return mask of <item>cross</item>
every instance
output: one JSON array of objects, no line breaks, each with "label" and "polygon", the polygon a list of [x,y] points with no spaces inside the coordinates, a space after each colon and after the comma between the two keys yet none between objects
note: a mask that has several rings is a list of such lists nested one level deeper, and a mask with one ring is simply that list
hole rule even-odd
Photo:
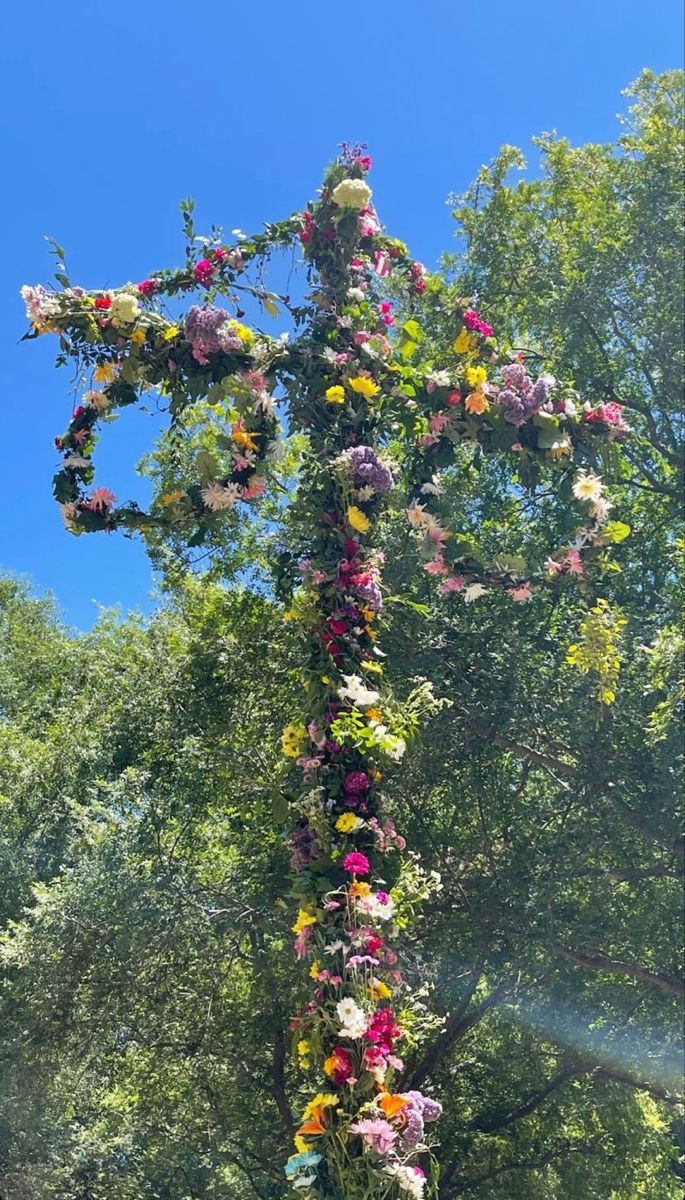
[{"label": "cross", "polygon": [[[515,603],[589,570],[617,537],[597,469],[600,449],[627,431],[620,405],[583,403],[549,376],[533,377],[524,356],[507,356],[472,301],[460,302],[447,313],[452,333],[437,362],[427,345],[421,314],[440,297],[439,287],[399,241],[385,234],[373,206],[365,147],[347,145],[325,175],[320,197],[302,212],[231,242],[195,238],[191,202],[182,205],[188,247],[185,265],[115,289],[87,291],[72,285],[57,246],[59,289],[23,288],[33,338],[49,331],[60,337],[59,363],[73,362],[84,391],[65,433],[55,440],[63,459],[53,485],[68,530],[78,534],[97,530],[171,534],[193,547],[202,544],[232,511],[259,505],[261,495],[278,484],[282,410],[289,431],[306,435],[291,513],[301,552],[292,572],[291,618],[302,628],[302,704],[282,735],[292,827],[289,837],[298,910],[294,924],[295,952],[308,966],[313,995],[293,1022],[301,1064],[316,1073],[321,1090],[306,1103],[285,1173],[299,1196],[316,1200],[391,1200],[428,1195],[433,1158],[426,1128],[440,1116],[440,1103],[416,1090],[402,1091],[402,1030],[394,1010],[403,986],[393,942],[397,935],[392,888],[381,883],[401,876],[404,839],[384,813],[383,780],[387,766],[401,760],[419,718],[438,707],[427,684],[402,706],[387,685],[378,637],[383,618],[383,561],[376,544],[379,515],[389,500],[403,491],[408,522],[426,570],[442,592],[472,602],[493,589],[506,592]],[[466,447],[510,464],[512,480],[535,482],[541,470],[552,470],[581,513],[576,535],[540,565],[504,557],[487,562],[470,539],[449,527],[441,480]],[[93,483],[96,434],[117,409],[143,402],[151,393],[167,408],[175,437],[184,438],[184,421],[201,401],[222,418],[223,428],[194,460],[195,476],[158,489],[148,511]],[[273,252],[300,244],[310,292],[300,305],[265,289],[260,269]],[[292,340],[275,339],[243,323],[248,298],[273,316],[281,305],[290,311],[296,329]],[[163,302],[197,292],[200,300],[175,317]]]}]

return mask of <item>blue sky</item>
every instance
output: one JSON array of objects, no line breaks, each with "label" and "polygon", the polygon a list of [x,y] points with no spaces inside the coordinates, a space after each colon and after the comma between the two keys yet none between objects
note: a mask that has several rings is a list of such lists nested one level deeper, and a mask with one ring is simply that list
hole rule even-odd
[{"label": "blue sky", "polygon": [[[55,339],[16,345],[25,327],[18,290],[23,282],[48,281],[53,267],[42,235],[51,233],[67,250],[72,279],[89,288],[120,284],[181,260],[178,200],[193,194],[200,231],[214,222],[250,230],[301,207],[319,184],[322,169],[343,139],[367,141],[375,162],[370,181],[381,218],[429,267],[452,241],[453,226],[444,197],[467,186],[478,169],[505,142],[527,147],[533,134],[555,128],[576,143],[614,138],[621,91],[646,65],[657,71],[681,65],[683,36],[681,0],[491,0],[486,5],[443,0],[340,4],[263,0],[241,5],[207,0],[198,5],[142,0],[100,5],[88,0],[7,5],[1,61],[0,142],[6,171],[2,198],[3,282],[0,290],[3,380],[0,422],[3,462],[0,492],[0,566],[29,577],[36,589],[53,589],[69,622],[87,629],[101,604],[149,610],[152,579],[141,545],[118,536],[94,535],[76,539],[65,533],[49,488],[56,461],[51,439],[65,427],[71,408],[68,371],[54,371]],[[145,417],[127,414],[98,450],[98,480],[124,498],[137,494],[133,466],[152,434]]]}]

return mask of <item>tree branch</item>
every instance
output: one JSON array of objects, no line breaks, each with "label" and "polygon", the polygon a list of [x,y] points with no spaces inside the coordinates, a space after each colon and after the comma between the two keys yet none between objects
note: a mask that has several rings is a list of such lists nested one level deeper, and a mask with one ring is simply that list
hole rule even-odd
[{"label": "tree branch", "polygon": [[685,998],[685,981],[677,977],[656,972],[643,965],[615,959],[603,954],[590,955],[579,953],[561,945],[555,945],[554,951],[570,962],[591,970],[621,975],[644,981],[663,993]]}]

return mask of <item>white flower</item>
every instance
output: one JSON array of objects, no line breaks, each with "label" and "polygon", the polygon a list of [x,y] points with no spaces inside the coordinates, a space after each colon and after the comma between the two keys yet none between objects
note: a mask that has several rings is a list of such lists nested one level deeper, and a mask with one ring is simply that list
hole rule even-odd
[{"label": "white flower", "polygon": [[71,532],[77,532],[77,528],[75,522],[78,512],[78,507],[74,502],[69,502],[60,505],[61,512],[66,529]]},{"label": "white flower", "polygon": [[59,302],[57,298],[47,293],[41,285],[34,286],[24,285],[20,290],[20,294],[25,303],[27,318],[35,324],[41,324],[59,312]]},{"label": "white flower", "polygon": [[287,331],[280,334],[276,340],[276,345],[280,347],[284,347],[288,344],[289,340],[289,334]]},{"label": "white flower", "polygon": [[417,528],[426,523],[427,514],[424,506],[420,505],[416,500],[406,509],[406,514],[409,522],[412,527]]},{"label": "white flower", "polygon": [[241,490],[238,484],[230,483],[224,486],[217,482],[202,490],[201,494],[204,505],[213,511],[218,511],[231,508],[240,499]]},{"label": "white flower", "polygon": [[136,297],[126,292],[122,292],[114,295],[109,312],[110,319],[115,328],[121,325],[133,323],[139,314],[140,308]]},{"label": "white flower", "polygon": [[367,207],[371,198],[372,192],[368,185],[361,179],[348,178],[341,181],[334,189],[331,194],[332,201],[341,207],[361,210]]},{"label": "white flower", "polygon": [[366,1015],[351,997],[337,1002],[336,1011],[341,1024],[340,1035],[354,1039],[361,1038],[366,1031],[368,1022]]},{"label": "white flower", "polygon": [[450,385],[450,376],[447,370],[435,371],[427,377],[427,381],[437,387],[445,387]]},{"label": "white flower", "polygon": [[375,892],[370,895],[358,897],[356,901],[358,908],[371,918],[382,921],[390,920],[394,914],[395,908],[394,901],[389,897],[385,900],[380,900]]},{"label": "white flower", "polygon": [[84,403],[90,405],[100,411],[104,411],[113,403],[107,394],[96,390],[89,390],[84,395],[83,399]]},{"label": "white flower", "polygon": [[356,287],[350,287],[347,292],[347,299],[353,302],[360,303],[365,299],[365,293],[363,289]]},{"label": "white flower", "polygon": [[596,502],[601,499],[603,492],[603,485],[600,477],[591,472],[588,473],[581,471],[576,477],[572,488],[575,498],[581,501],[588,501]]},{"label": "white flower", "polygon": [[374,488],[369,483],[355,490],[354,495],[356,499],[362,502],[370,500],[375,494]]},{"label": "white flower", "polygon": [[487,593],[488,589],[481,583],[474,583],[469,585],[464,589],[463,596],[466,603],[471,603],[478,599]]},{"label": "white flower", "polygon": [[442,486],[438,480],[437,476],[433,476],[431,480],[423,484],[420,490],[422,494],[429,495],[440,495],[443,490]]},{"label": "white flower", "polygon": [[343,675],[346,684],[338,689],[338,695],[343,699],[348,699],[355,707],[369,707],[380,699],[380,694],[376,691],[366,686],[358,675]]},{"label": "white flower", "polygon": [[334,955],[340,951],[345,952],[349,949],[340,939],[331,943],[324,949],[324,954],[329,955]]},{"label": "white flower", "polygon": [[384,1173],[394,1178],[400,1189],[414,1200],[423,1200],[426,1178],[411,1166],[397,1162],[385,1166]]},{"label": "white flower", "polygon": [[84,468],[91,465],[91,460],[79,454],[71,453],[63,461],[63,466],[67,468]]},{"label": "white flower", "polygon": [[386,754],[395,761],[400,761],[404,755],[406,748],[406,744],[403,739],[395,735],[386,733],[383,737],[381,747]]},{"label": "white flower", "polygon": [[602,496],[592,503],[589,510],[589,515],[599,523],[605,522],[610,511],[614,506],[606,497]]},{"label": "white flower", "polygon": [[254,406],[254,412],[263,414],[267,416],[273,415],[275,406],[275,398],[266,392],[261,392],[257,397]]}]

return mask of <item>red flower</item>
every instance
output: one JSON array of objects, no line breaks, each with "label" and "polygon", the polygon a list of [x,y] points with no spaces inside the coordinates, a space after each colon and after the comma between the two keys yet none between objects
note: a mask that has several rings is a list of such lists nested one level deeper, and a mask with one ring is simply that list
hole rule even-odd
[{"label": "red flower", "polygon": [[140,282],[137,286],[139,291],[146,297],[153,295],[156,289],[156,285],[154,281],[149,279]]},{"label": "red flower", "polygon": [[336,635],[341,635],[347,633],[347,624],[344,620],[338,619],[330,618],[328,624],[332,633]]},{"label": "red flower", "polygon": [[103,296],[101,297],[97,297],[95,301],[95,308],[103,310],[108,310],[111,306],[112,302],[110,296]]}]

